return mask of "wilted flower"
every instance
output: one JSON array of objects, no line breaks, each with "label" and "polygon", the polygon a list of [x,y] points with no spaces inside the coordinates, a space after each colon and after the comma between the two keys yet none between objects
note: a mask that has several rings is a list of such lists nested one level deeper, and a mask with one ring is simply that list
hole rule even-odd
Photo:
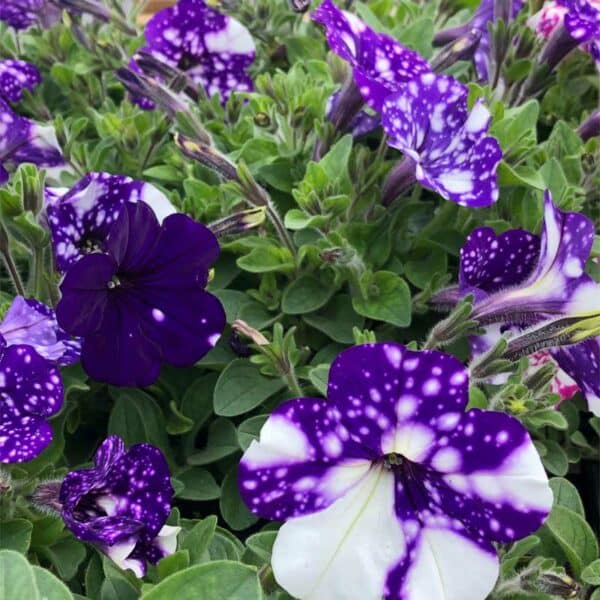
[{"label": "wilted flower", "polygon": [[137,577],[144,577],[147,562],[154,564],[176,550],[179,527],[164,525],[170,512],[173,492],[170,482],[169,468],[162,452],[156,447],[149,444],[135,444],[126,451],[123,441],[118,436],[109,436],[96,451],[93,468],[71,471],[66,475],[61,485],[59,498],[61,515],[66,525],[78,539],[92,544],[111,558],[120,568],[133,570]]},{"label": "wilted flower", "polygon": [[52,427],[45,420],[59,411],[63,402],[63,387],[58,369],[43,358],[30,345],[12,345],[5,348],[4,341],[0,336],[0,463],[16,463],[32,460],[42,452],[53,439]]},{"label": "wilted flower", "polygon": [[[185,73],[192,82],[204,89],[209,97],[216,93],[225,103],[233,91],[250,91],[253,87],[252,81],[246,70],[255,59],[255,44],[248,30],[234,18],[220,13],[210,7],[202,0],[179,0],[176,5],[159,11],[147,24],[145,30],[146,45],[140,50],[174,67]],[[148,101],[142,98],[140,104],[144,108],[152,108]]]},{"label": "wilted flower", "polygon": [[544,2],[543,8],[535,14],[531,16],[527,21],[528,26],[534,30],[538,36],[548,39],[550,36],[563,22],[564,17],[567,12],[567,8],[560,2],[554,1]]},{"label": "wilted flower", "polygon": [[491,115],[480,99],[469,113],[467,105],[468,89],[452,77],[427,73],[419,76],[404,86],[401,91],[387,97],[383,105],[382,124],[390,145],[401,150],[405,155],[404,161],[390,173],[384,185],[382,194],[384,204],[388,204],[403,191],[417,180],[443,197],[464,206],[475,207],[489,206],[498,200],[497,167],[502,157],[502,151],[497,140],[487,135]]},{"label": "wilted flower", "polygon": [[60,366],[68,365],[79,360],[81,345],[79,340],[73,339],[59,327],[53,310],[38,300],[16,296],[0,323],[0,346],[10,346],[24,344],[31,346],[39,355],[47,360]]},{"label": "wilted flower", "polygon": [[478,8],[469,22],[462,26],[457,27],[444,30],[437,33],[434,39],[434,45],[444,45],[462,35],[471,29],[476,29],[481,31],[482,35],[477,48],[474,54],[474,62],[477,73],[480,80],[487,81],[489,77],[490,65],[490,38],[488,28],[488,24],[496,21],[501,18],[506,21],[513,19],[517,16],[524,4],[524,0],[508,0],[504,3],[509,5],[508,15],[501,15],[495,14],[495,10],[496,0],[482,0]]},{"label": "wilted flower", "polygon": [[2,0],[0,7],[0,21],[4,21],[10,26],[18,30],[25,29],[33,25],[38,25],[45,28],[50,27],[59,21],[61,17],[61,12],[53,3],[47,0]]},{"label": "wilted flower", "polygon": [[63,165],[64,161],[52,126],[42,126],[13,112],[9,105],[0,97],[0,186],[8,181],[9,175],[5,165],[12,163],[17,165],[28,161],[40,167],[53,167]]},{"label": "wilted flower", "polygon": [[379,113],[386,96],[400,89],[402,85],[422,73],[431,72],[428,63],[416,52],[405,47],[388,35],[375,32],[353,14],[339,9],[333,4],[332,0],[325,0],[312,14],[312,18],[326,28],[326,35],[329,47],[352,67],[354,80],[363,99],[371,107]]},{"label": "wilted flower", "polygon": [[41,81],[41,76],[39,71],[36,66],[21,60],[4,60],[0,62],[0,96],[9,102],[19,102],[22,98],[23,89],[27,89],[32,92]]},{"label": "wilted flower", "polygon": [[152,384],[158,379],[161,363],[166,362],[178,366],[191,366],[215,345],[224,327],[225,315],[220,302],[205,290],[209,270],[219,254],[219,247],[215,237],[207,228],[182,214],[171,214],[161,224],[146,202],[124,202],[101,245],[104,251],[86,254],[68,268],[60,287],[62,296],[56,310],[59,324],[68,332],[83,338],[81,361],[86,372],[95,379],[122,386],[144,386]]},{"label": "wilted flower", "polygon": [[86,253],[103,249],[109,229],[126,203],[142,201],[152,208],[160,223],[168,216],[177,211],[162,192],[150,184],[122,175],[116,175],[100,172],[93,172],[87,174],[68,191],[59,197],[51,191],[46,193],[47,204],[46,209],[48,225],[51,233],[56,265],[59,270],[64,271]]},{"label": "wilted flower", "polygon": [[292,595],[302,598],[327,599],[337,597],[359,600],[445,598],[479,600],[491,592],[498,575],[499,562],[492,541],[511,542],[532,532],[542,524],[552,505],[552,495],[542,464],[526,429],[515,419],[503,413],[473,409],[466,412],[469,385],[467,371],[455,357],[434,351],[415,352],[393,342],[358,346],[342,352],[331,366],[327,399],[297,398],[276,408],[242,458],[239,474],[240,493],[252,512],[265,518],[287,521],[280,529],[273,548],[272,565],[276,580]]}]

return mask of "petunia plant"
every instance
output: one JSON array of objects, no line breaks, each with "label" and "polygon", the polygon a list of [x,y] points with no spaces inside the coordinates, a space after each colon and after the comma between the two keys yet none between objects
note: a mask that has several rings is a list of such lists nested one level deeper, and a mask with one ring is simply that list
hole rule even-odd
[{"label": "petunia plant", "polygon": [[96,0],[0,0],[0,599],[97,600],[559,600],[600,600],[598,447],[600,443],[600,140],[597,1],[439,0],[171,0],[167,2]]}]

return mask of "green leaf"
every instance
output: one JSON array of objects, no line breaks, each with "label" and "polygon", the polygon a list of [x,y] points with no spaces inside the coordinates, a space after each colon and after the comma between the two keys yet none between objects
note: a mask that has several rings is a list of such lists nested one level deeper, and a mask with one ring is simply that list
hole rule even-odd
[{"label": "green leaf", "polygon": [[0,550],[0,598],[8,600],[42,600],[32,568],[22,554],[11,550]]},{"label": "green leaf", "polygon": [[35,578],[37,587],[40,593],[42,600],[72,600],[73,596],[68,587],[48,570],[34,565],[32,568]]},{"label": "green leaf", "polygon": [[293,315],[311,313],[323,307],[331,298],[335,290],[333,286],[310,274],[303,274],[297,279],[291,282],[284,291],[282,297],[281,308],[284,313]]},{"label": "green leaf", "polygon": [[74,577],[78,570],[79,566],[85,558],[86,554],[86,549],[84,545],[78,541],[72,538],[65,538],[57,542],[46,548],[38,549],[38,553],[43,554],[46,558],[52,562],[62,580],[68,581]]},{"label": "green leaf", "polygon": [[545,410],[541,410],[527,415],[527,422],[533,427],[538,428],[548,426],[560,430],[568,430],[568,423],[565,417],[558,411],[551,409],[547,409]]},{"label": "green leaf", "polygon": [[191,530],[184,534],[180,534],[183,538],[180,544],[180,549],[189,551],[189,560],[191,565],[202,562],[202,558],[214,536],[217,523],[217,517],[211,515],[198,522]]},{"label": "green leaf", "polygon": [[578,514],[560,505],[555,505],[552,510],[545,524],[565,554],[577,578],[581,574],[583,567],[596,559],[598,555],[598,544],[593,531],[586,521]]},{"label": "green leaf", "polygon": [[428,248],[424,247],[413,249],[410,254],[411,258],[404,264],[404,273],[409,282],[420,289],[425,289],[430,283],[432,278],[438,273],[446,273],[447,269],[447,253],[440,249],[435,247]]},{"label": "green leaf", "polygon": [[253,551],[264,563],[268,564],[271,559],[273,545],[277,536],[277,531],[265,531],[249,536],[246,541],[247,547]]},{"label": "green leaf", "polygon": [[177,492],[176,496],[183,499],[189,500],[204,501],[213,500],[220,497],[221,493],[221,489],[210,472],[205,469],[198,467],[190,467],[178,473],[174,478],[185,485],[183,489]]},{"label": "green leaf", "polygon": [[246,506],[241,498],[237,481],[237,465],[234,465],[228,472],[223,481],[221,498],[219,503],[221,514],[231,529],[237,531],[245,529],[258,521],[258,517],[252,514]]},{"label": "green leaf", "polygon": [[316,329],[324,333],[334,341],[345,344],[351,344],[354,340],[352,331],[354,327],[362,329],[364,325],[364,318],[356,313],[353,308],[351,298],[345,294],[340,294],[332,298],[332,299],[327,305],[318,312],[313,314],[308,314],[303,316],[304,321]]},{"label": "green leaf", "polygon": [[142,600],[208,600],[262,600],[262,592],[255,569],[232,561],[217,561],[209,563],[190,567],[172,575],[142,595]]},{"label": "green leaf", "polygon": [[586,583],[596,586],[600,586],[600,559],[599,559],[592,562],[586,566],[583,570],[581,574],[581,579]]},{"label": "green leaf", "polygon": [[249,254],[241,257],[237,260],[237,265],[243,270],[254,273],[279,272],[285,273],[294,270],[294,261],[290,251],[286,248],[272,247],[254,247]]},{"label": "green leaf", "polygon": [[322,364],[310,369],[309,373],[309,377],[311,382],[323,396],[327,396],[327,390],[329,375],[330,365],[326,364]]},{"label": "green leaf", "polygon": [[14,519],[0,522],[0,548],[13,550],[25,554],[29,548],[31,541],[33,526],[31,522],[25,519]]},{"label": "green leaf", "polygon": [[275,393],[284,387],[284,382],[280,379],[273,379],[263,376],[255,366],[245,359],[238,359],[233,361],[223,370],[216,383],[213,400],[215,412],[219,415],[226,416],[236,416],[250,411],[259,405]]},{"label": "green leaf", "polygon": [[237,431],[238,443],[242,450],[245,451],[249,446],[253,440],[258,440],[260,430],[268,418],[269,415],[257,415],[243,421],[239,426]]},{"label": "green leaf", "polygon": [[550,479],[549,483],[554,496],[554,504],[565,507],[585,518],[585,513],[583,504],[576,487],[569,481],[561,477],[557,477]]},{"label": "green leaf", "polygon": [[158,446],[164,452],[168,452],[169,446],[165,425],[165,417],[154,399],[143,391],[134,389],[115,390],[111,392],[117,397],[108,422],[108,433],[120,436],[124,440],[126,445],[131,445],[136,443],[145,442]]},{"label": "green leaf", "polygon": [[162,580],[175,573],[183,570],[189,566],[190,562],[190,556],[187,550],[181,549],[171,554],[164,557],[157,563],[157,572],[160,579]]},{"label": "green leaf", "polygon": [[366,287],[367,297],[354,296],[352,301],[354,309],[360,314],[366,317],[389,323],[398,327],[407,327],[411,321],[411,296],[409,287],[403,279],[393,272],[381,271],[374,274],[365,273],[361,279],[361,287]]},{"label": "green leaf", "polygon": [[546,453],[542,457],[542,461],[546,469],[555,475],[564,476],[568,471],[568,459],[566,454],[562,447],[554,440],[544,440],[544,444],[546,448]]},{"label": "green leaf", "polygon": [[180,171],[173,167],[168,165],[160,165],[144,170],[143,175],[147,178],[152,178],[160,181],[169,182],[175,182],[179,183],[182,179],[182,175]]},{"label": "green leaf", "polygon": [[210,426],[208,432],[206,447],[198,452],[188,457],[188,463],[192,465],[205,465],[215,462],[240,450],[238,443],[237,432],[235,426],[229,419],[223,418],[217,418]]}]

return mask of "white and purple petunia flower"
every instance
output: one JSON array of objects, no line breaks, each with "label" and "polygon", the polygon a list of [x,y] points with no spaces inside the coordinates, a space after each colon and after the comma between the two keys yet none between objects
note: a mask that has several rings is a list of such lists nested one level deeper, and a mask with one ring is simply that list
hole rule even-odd
[{"label": "white and purple petunia flower", "polygon": [[2,0],[0,7],[0,21],[4,21],[8,25],[18,30],[26,29],[34,25],[38,25],[45,28],[50,27],[61,20],[61,10],[55,5],[47,0]]},{"label": "white and purple petunia flower", "polygon": [[21,60],[2,60],[0,63],[0,96],[9,102],[19,102],[22,98],[23,90],[33,91],[38,86],[41,81],[41,76],[39,71],[36,66]]},{"label": "white and purple petunia flower", "polygon": [[63,403],[63,388],[59,370],[38,354],[32,346],[22,344],[6,346],[4,341],[0,336],[0,463],[18,463],[33,460],[52,442],[53,433],[47,419],[59,411]]},{"label": "white and purple petunia flower", "polygon": [[180,528],[164,525],[170,512],[173,490],[171,486],[169,469],[164,456],[158,448],[149,444],[136,444],[126,450],[123,442],[118,436],[109,436],[96,451],[93,468],[71,471],[66,475],[60,488],[61,515],[66,525],[78,539],[92,544],[111,558],[120,568],[132,570],[137,577],[144,577],[148,562],[155,564],[163,557],[175,552]]},{"label": "white and purple petunia flower", "polygon": [[490,54],[491,46],[488,25],[500,18],[514,19],[521,10],[524,4],[524,0],[512,0],[509,15],[495,15],[495,0],[482,0],[478,8],[469,22],[462,26],[449,29],[438,32],[434,39],[434,44],[438,45],[442,45],[453,41],[471,29],[478,29],[482,34],[473,58],[478,78],[483,81],[488,81],[490,69]]},{"label": "white and purple petunia flower", "polygon": [[6,166],[10,164],[32,163],[40,167],[56,167],[64,165],[64,161],[53,126],[42,126],[13,112],[12,108],[0,97],[0,186],[8,181],[9,176]]},{"label": "white and purple petunia flower", "polygon": [[161,223],[168,216],[176,212],[174,207],[162,192],[150,184],[122,175],[117,175],[101,172],[93,172],[87,174],[68,191],[47,189],[46,196],[46,219],[51,233],[56,265],[60,271],[64,271],[85,254],[102,248],[110,227],[117,218],[125,203],[142,201],[150,206]]},{"label": "white and purple petunia flower", "polygon": [[[544,226],[541,239],[525,230],[509,230],[497,236],[489,227],[477,228],[468,237],[460,253],[459,295],[473,294],[475,300],[473,316],[488,324],[484,335],[471,339],[473,354],[480,354],[490,349],[505,331],[518,332],[526,324],[535,324],[562,315],[582,314],[600,310],[600,286],[585,273],[585,265],[590,252],[594,234],[593,223],[584,215],[560,211],[553,203],[551,196],[547,191],[545,198]],[[545,362],[550,354],[561,368],[551,387],[565,399],[574,394],[572,379],[578,385],[585,397],[592,412],[600,415],[600,339],[596,338],[575,345],[555,348],[534,357],[533,364]]]},{"label": "white and purple petunia flower", "polygon": [[374,31],[352,13],[338,9],[331,0],[325,0],[311,15],[313,19],[325,27],[327,41],[331,49],[352,67],[354,80],[365,102],[376,111],[380,112],[385,98],[418,75],[431,71],[427,61],[416,52],[405,47],[392,37]]},{"label": "white and purple petunia flower", "polygon": [[50,307],[35,299],[16,296],[0,323],[0,345],[10,346],[26,344],[31,346],[42,357],[54,364],[61,366],[65,366],[78,361],[81,349],[80,340],[73,339],[59,327],[54,311]]},{"label": "white and purple petunia flower", "polygon": [[497,168],[502,156],[502,151],[497,140],[487,134],[491,118],[489,111],[480,99],[469,113],[467,105],[468,88],[450,76],[424,73],[405,85],[402,90],[386,98],[383,104],[382,117],[383,128],[388,137],[388,144],[406,154],[402,166],[392,171],[385,184],[382,194],[384,203],[388,203],[410,184],[417,180],[443,197],[464,206],[475,207],[489,206],[498,200]]},{"label": "white and purple petunia flower", "polygon": [[[150,54],[185,73],[193,83],[203,88],[209,97],[216,93],[224,103],[234,91],[246,92],[253,90],[253,84],[247,70],[254,60],[256,53],[254,42],[248,30],[237,20],[214,10],[202,0],[179,0],[176,5],[160,10],[147,24],[145,30],[146,45],[140,51]],[[143,109],[153,108],[152,102],[142,98],[138,102]]]},{"label": "white and purple petunia flower", "polygon": [[83,337],[81,357],[82,366],[90,376],[98,380],[121,386],[146,386],[156,382],[162,362],[182,367],[192,365],[214,347],[225,326],[225,312],[217,298],[205,291],[209,270],[219,254],[219,246],[213,232],[183,214],[171,214],[160,224],[154,212],[145,202],[124,202],[101,245],[104,251],[86,254],[68,268],[60,286],[62,296],[56,309],[58,322],[69,334]]},{"label": "white and purple petunia flower", "polygon": [[341,597],[352,600],[445,598],[449,600],[480,600],[492,590],[498,575],[498,559],[492,542],[511,542],[538,529],[552,506],[552,493],[538,455],[526,429],[515,419],[502,413],[474,409],[466,412],[469,382],[466,369],[455,357],[436,351],[414,352],[394,342],[356,346],[341,353],[330,368],[328,398],[296,398],[276,408],[244,455],[239,468],[240,495],[254,513],[265,518],[287,521],[280,529],[273,550],[272,565],[276,581],[293,596],[320,600]]}]

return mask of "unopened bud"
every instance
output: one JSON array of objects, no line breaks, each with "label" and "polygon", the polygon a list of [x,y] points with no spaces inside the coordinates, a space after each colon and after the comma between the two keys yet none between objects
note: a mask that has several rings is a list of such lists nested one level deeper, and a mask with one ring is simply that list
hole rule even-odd
[{"label": "unopened bud", "polygon": [[30,496],[31,503],[39,510],[48,514],[55,515],[59,514],[62,510],[62,506],[59,499],[60,497],[60,490],[62,483],[60,480],[49,480],[39,484]]},{"label": "unopened bud", "polygon": [[196,141],[184,135],[176,133],[174,139],[177,146],[182,152],[186,156],[215,171],[225,179],[228,180],[239,181],[235,165],[228,160],[225,156],[220,153],[211,145],[200,141]]},{"label": "unopened bud", "polygon": [[539,579],[533,585],[540,591],[560,598],[569,599],[576,598],[581,588],[577,582],[567,575],[562,575],[551,572],[547,572],[541,574]]},{"label": "unopened bud", "polygon": [[291,8],[294,12],[300,13],[304,13],[309,9],[311,4],[311,0],[289,0],[289,4]]},{"label": "unopened bud", "polygon": [[256,329],[252,327],[243,320],[236,320],[232,323],[232,327],[234,331],[238,332],[252,340],[252,342],[259,346],[265,346],[270,344],[269,340],[260,332]]},{"label": "unopened bud", "polygon": [[254,117],[254,124],[259,127],[265,128],[270,126],[271,122],[270,118],[268,114],[264,112],[257,112]]},{"label": "unopened bud", "polygon": [[266,209],[264,206],[241,211],[220,220],[214,222],[209,225],[209,229],[218,237],[229,235],[238,234],[259,226],[264,223],[266,216]]},{"label": "unopened bud", "polygon": [[482,31],[476,28],[472,28],[459,36],[444,47],[431,61],[431,66],[432,70],[439,73],[460,60],[468,60],[472,58],[480,42],[482,35]]}]

